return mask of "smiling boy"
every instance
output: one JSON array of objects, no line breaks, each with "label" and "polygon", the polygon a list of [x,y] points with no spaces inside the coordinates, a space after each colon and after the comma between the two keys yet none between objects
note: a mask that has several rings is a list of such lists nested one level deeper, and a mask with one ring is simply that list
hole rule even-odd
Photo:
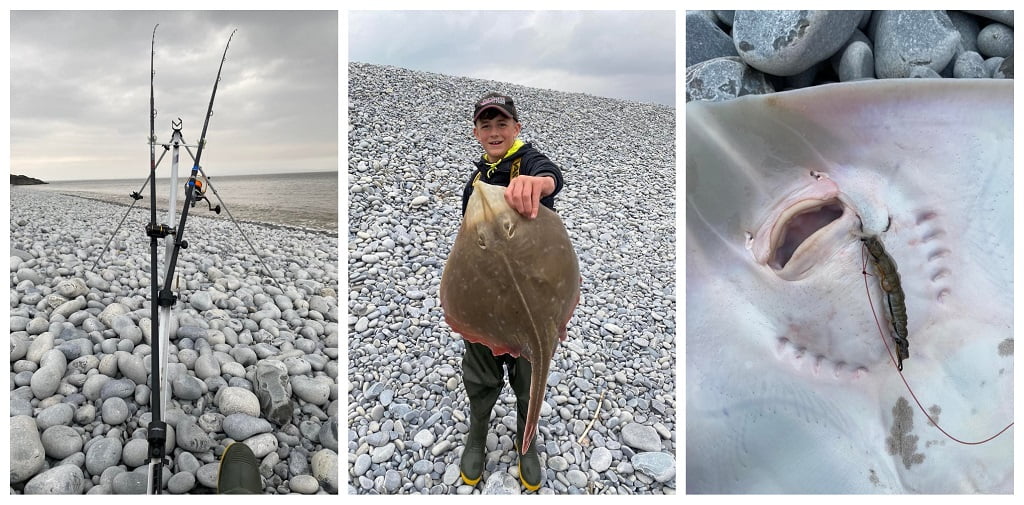
[{"label": "smiling boy", "polygon": [[[507,186],[504,195],[509,205],[523,216],[532,219],[536,217],[541,204],[554,210],[554,197],[563,187],[562,171],[543,154],[517,138],[522,129],[512,97],[490,92],[476,102],[473,115],[474,125],[473,134],[484,149],[481,159],[475,162],[476,169],[463,190],[462,211],[464,215],[476,179],[492,185]],[[467,485],[474,485],[481,479],[486,455],[486,440],[492,409],[504,385],[504,366],[508,371],[508,380],[516,396],[517,428],[515,447],[521,447],[529,401],[531,365],[525,358],[513,358],[507,354],[496,356],[484,345],[465,341],[466,348],[462,364],[464,375],[463,381],[470,404],[470,425],[460,463],[461,477]],[[536,449],[538,443],[531,441],[527,452],[519,457],[519,474],[521,483],[530,491],[538,490],[543,480],[543,472]]]}]

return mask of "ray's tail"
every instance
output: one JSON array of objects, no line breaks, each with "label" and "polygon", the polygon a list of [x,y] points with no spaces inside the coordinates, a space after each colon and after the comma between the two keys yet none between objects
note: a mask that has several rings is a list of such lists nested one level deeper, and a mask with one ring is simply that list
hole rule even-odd
[{"label": "ray's tail", "polygon": [[535,438],[537,431],[541,407],[546,391],[546,383],[551,361],[550,356],[546,356],[531,363],[531,375],[529,404],[527,412],[526,423],[520,449],[520,454],[525,454]]}]

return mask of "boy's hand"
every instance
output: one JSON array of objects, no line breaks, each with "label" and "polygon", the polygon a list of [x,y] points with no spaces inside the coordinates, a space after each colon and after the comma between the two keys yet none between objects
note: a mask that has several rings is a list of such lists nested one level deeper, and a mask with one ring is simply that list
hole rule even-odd
[{"label": "boy's hand", "polygon": [[552,193],[556,187],[554,178],[547,176],[533,176],[521,175],[512,179],[504,194],[505,198],[509,205],[523,216],[532,219],[537,217],[541,198]]}]

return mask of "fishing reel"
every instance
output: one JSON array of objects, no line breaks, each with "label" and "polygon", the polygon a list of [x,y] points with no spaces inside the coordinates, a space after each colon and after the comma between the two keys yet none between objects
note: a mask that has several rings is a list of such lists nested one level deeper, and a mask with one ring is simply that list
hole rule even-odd
[{"label": "fishing reel", "polygon": [[199,175],[201,176],[191,178],[186,182],[185,187],[186,191],[192,191],[192,197],[191,206],[193,209],[198,201],[206,201],[209,210],[219,215],[221,211],[221,208],[219,204],[215,206],[212,203],[205,195],[208,185],[208,181],[204,175]]}]

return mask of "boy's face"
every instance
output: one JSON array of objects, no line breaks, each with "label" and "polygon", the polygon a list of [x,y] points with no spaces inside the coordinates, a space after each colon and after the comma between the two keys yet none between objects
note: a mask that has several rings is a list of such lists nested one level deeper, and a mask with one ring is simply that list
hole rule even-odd
[{"label": "boy's face", "polygon": [[502,158],[512,146],[521,130],[521,125],[509,116],[499,115],[491,119],[480,119],[476,121],[473,132],[475,137],[484,148],[490,162],[494,162]]}]

